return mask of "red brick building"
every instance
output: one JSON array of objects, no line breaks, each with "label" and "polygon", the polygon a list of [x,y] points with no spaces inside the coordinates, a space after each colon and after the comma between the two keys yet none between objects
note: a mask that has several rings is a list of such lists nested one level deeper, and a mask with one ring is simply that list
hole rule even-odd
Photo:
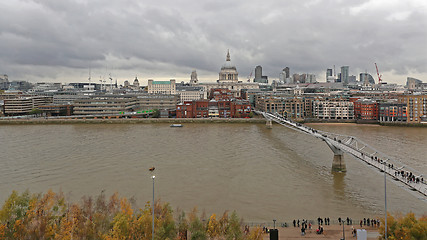
[{"label": "red brick building", "polygon": [[355,119],[362,120],[379,120],[379,104],[375,101],[368,99],[358,99],[358,100],[354,102],[354,113]]},{"label": "red brick building", "polygon": [[212,99],[217,101],[224,100],[230,100],[234,99],[233,92],[232,94],[231,90],[224,88],[214,88],[210,91],[208,99]]},{"label": "red brick building", "polygon": [[176,118],[205,118],[209,117],[232,118],[243,118],[248,117],[251,112],[251,109],[249,101],[243,100],[221,100],[217,101],[213,100],[195,100],[191,101],[186,101],[182,104],[178,104],[176,108]]}]

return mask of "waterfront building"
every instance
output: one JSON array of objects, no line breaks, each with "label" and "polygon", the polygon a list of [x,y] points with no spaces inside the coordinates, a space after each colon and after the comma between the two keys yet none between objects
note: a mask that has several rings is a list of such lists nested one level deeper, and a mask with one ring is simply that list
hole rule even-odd
[{"label": "waterfront building", "polygon": [[75,99],[74,104],[73,115],[88,115],[111,114],[118,114],[126,112],[134,112],[137,104],[137,100],[135,96],[119,95],[99,95],[97,96],[92,96],[87,99]]},{"label": "waterfront building", "polygon": [[52,116],[68,116],[72,115],[73,111],[73,106],[71,105],[65,105],[53,104],[49,104],[47,105],[43,105],[38,107],[45,115],[49,117]]},{"label": "waterfront building", "polygon": [[407,122],[407,109],[406,104],[402,103],[392,102],[385,102],[383,103],[379,103],[379,121],[382,122],[400,122],[402,123]]},{"label": "waterfront building", "polygon": [[350,120],[354,119],[354,108],[353,103],[345,99],[340,99],[336,98],[330,99],[325,99],[320,98],[313,100],[313,108],[312,106],[313,117],[320,119],[327,120]]},{"label": "waterfront building", "polygon": [[157,109],[162,110],[167,110],[176,109],[176,105],[178,104],[180,100],[180,96],[177,94],[173,95],[155,94],[139,94],[136,96],[137,100],[137,106],[135,107],[137,111],[141,111],[140,110],[144,111]]},{"label": "waterfront building", "polygon": [[276,95],[273,94],[269,95],[257,95],[256,97],[255,108],[261,111],[266,112],[277,113],[288,118],[296,119],[300,120],[307,117],[311,117],[311,105],[312,99],[307,97],[299,97],[288,95],[289,96],[283,95]]},{"label": "waterfront building", "polygon": [[0,100],[11,99],[26,97],[30,97],[34,95],[30,94],[29,94],[22,91],[15,91],[7,90],[3,92],[0,92]]},{"label": "waterfront building", "polygon": [[4,101],[4,114],[7,115],[22,115],[30,113],[32,110],[37,108],[40,106],[48,104],[52,104],[53,100],[53,98],[51,97],[39,96],[34,96],[30,97],[22,97],[18,98],[6,99]]},{"label": "waterfront building", "polygon": [[155,81],[151,79],[148,80],[147,92],[150,94],[167,94],[172,95],[176,94],[176,80],[174,79],[169,80],[171,81]]},{"label": "waterfront building", "polygon": [[398,101],[399,103],[406,104],[407,108],[407,122],[410,123],[420,123],[423,117],[427,116],[427,94],[415,94],[413,95],[403,95],[399,96]]},{"label": "waterfront building", "polygon": [[176,106],[176,118],[206,118],[210,117],[229,118],[242,118],[249,117],[251,112],[251,108],[249,102],[245,100],[234,99],[232,100],[218,100],[220,101],[212,100],[198,100],[188,101],[181,103]]},{"label": "waterfront building", "polygon": [[369,99],[359,99],[355,101],[354,102],[354,118],[358,120],[378,120],[379,118],[379,105],[376,101]]}]

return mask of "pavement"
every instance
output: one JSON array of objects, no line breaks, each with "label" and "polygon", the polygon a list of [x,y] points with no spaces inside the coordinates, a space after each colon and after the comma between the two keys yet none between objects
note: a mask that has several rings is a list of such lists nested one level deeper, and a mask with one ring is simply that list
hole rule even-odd
[{"label": "pavement", "polygon": [[[338,240],[343,238],[343,230],[342,225],[331,225],[323,226],[324,232],[322,235],[316,234],[317,225],[313,225],[311,231],[310,229],[306,230],[306,234],[303,236],[301,236],[301,228],[295,227],[289,227],[283,228],[281,227],[277,228],[279,231],[279,239],[281,240],[290,239],[294,240],[313,239],[331,239]],[[368,234],[368,240],[378,239],[379,234],[378,233],[378,228],[365,226],[361,228],[366,230]],[[348,240],[356,239],[356,237],[353,237],[351,233],[351,226],[345,225],[344,227],[345,239],[350,239]],[[270,239],[269,234],[270,233],[264,234],[263,240],[267,240]],[[357,229],[361,229],[360,226],[353,226]]]}]

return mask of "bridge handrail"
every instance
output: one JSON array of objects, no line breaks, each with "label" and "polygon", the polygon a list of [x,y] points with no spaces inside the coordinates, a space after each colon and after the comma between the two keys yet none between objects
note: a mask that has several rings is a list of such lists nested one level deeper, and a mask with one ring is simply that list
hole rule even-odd
[{"label": "bridge handrail", "polygon": [[[392,169],[396,171],[403,168],[411,170],[412,174],[416,177],[421,177],[425,176],[425,175],[394,158],[392,158],[385,154],[379,151],[372,147],[368,144],[354,136],[338,134],[328,132],[319,130],[314,130],[319,133],[317,134],[314,133],[312,128],[307,127],[302,124],[296,123],[290,120],[289,120],[278,114],[268,113],[259,111],[255,111],[255,113],[263,115],[266,118],[272,120],[281,125],[306,134],[313,135],[316,137],[326,141],[327,138],[330,141],[337,141],[337,139],[333,139],[327,135],[339,136],[354,139],[358,142],[362,144],[375,152],[369,153],[360,149],[355,149],[358,152],[373,156],[373,155],[377,154],[381,154],[386,160],[380,163],[385,165],[385,163],[390,161],[401,164],[401,168]],[[352,145],[343,143],[340,140],[338,143],[350,148],[353,149],[355,148]],[[361,158],[350,152],[348,152],[358,158]],[[393,177],[394,176],[386,171],[389,175]],[[423,184],[427,184],[427,180],[426,182],[422,182]]]}]

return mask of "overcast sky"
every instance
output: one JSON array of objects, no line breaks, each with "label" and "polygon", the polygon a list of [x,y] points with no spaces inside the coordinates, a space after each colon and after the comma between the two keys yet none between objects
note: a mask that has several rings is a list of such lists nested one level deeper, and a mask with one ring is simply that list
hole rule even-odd
[{"label": "overcast sky", "polygon": [[350,75],[356,75],[367,70],[377,80],[374,62],[377,63],[384,80],[388,82],[404,84],[407,76],[415,77],[427,82],[427,0],[265,0],[261,1],[247,0],[157,0],[153,1],[139,0],[0,0],[0,74],[8,74],[10,80],[18,80],[60,82],[87,82],[90,68],[93,82],[110,75],[120,83],[126,80],[132,80],[137,76],[144,85],[148,79],[165,80],[173,78],[188,81],[192,70],[197,70],[200,82],[216,81],[218,73],[225,60],[227,49],[230,49],[231,59],[237,68],[240,80],[246,80],[257,64],[263,66],[263,75],[268,75],[270,79],[277,79],[282,69],[288,65],[293,73],[315,73],[319,81],[325,81],[325,70],[335,65],[338,74],[342,65],[350,65]]}]

